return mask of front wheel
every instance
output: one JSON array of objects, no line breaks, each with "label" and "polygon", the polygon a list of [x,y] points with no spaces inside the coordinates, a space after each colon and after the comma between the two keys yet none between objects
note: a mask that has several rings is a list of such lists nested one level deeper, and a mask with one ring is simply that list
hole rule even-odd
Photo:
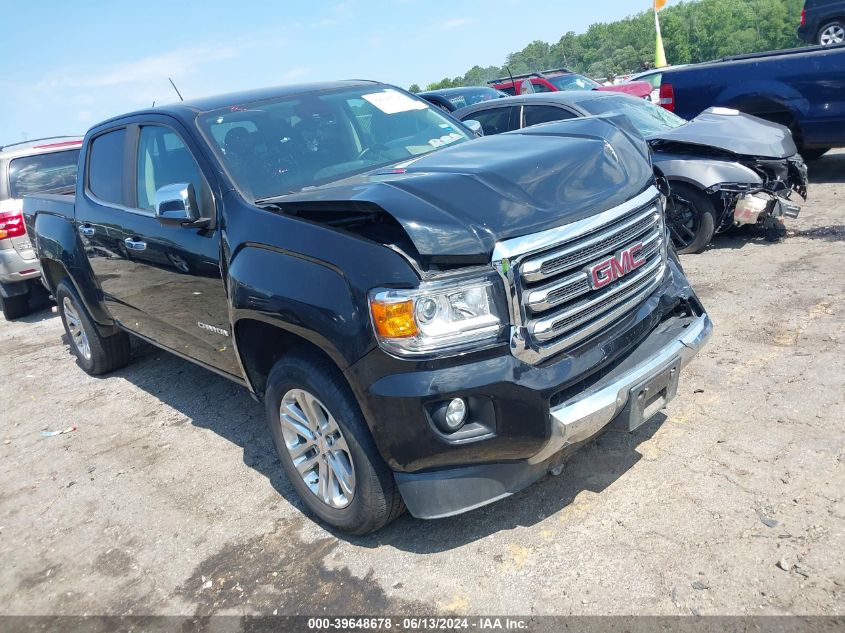
[{"label": "front wheel", "polygon": [[700,253],[709,243],[714,235],[716,217],[714,204],[708,196],[698,189],[688,184],[671,183],[671,193],[666,215],[667,223],[676,251],[680,254]]},{"label": "front wheel", "polygon": [[100,375],[114,370],[126,365],[130,358],[130,343],[128,335],[124,332],[119,332],[107,337],[100,334],[75,290],[65,279],[58,284],[55,295],[60,315],[73,353],[76,357],[78,365],[89,375]]},{"label": "front wheel", "polygon": [[376,531],[397,517],[405,509],[391,471],[380,456],[358,405],[342,375],[328,359],[306,353],[293,353],[276,363],[269,375],[265,397],[267,419],[279,458],[289,480],[299,496],[316,516],[337,529],[354,534],[364,534]]}]

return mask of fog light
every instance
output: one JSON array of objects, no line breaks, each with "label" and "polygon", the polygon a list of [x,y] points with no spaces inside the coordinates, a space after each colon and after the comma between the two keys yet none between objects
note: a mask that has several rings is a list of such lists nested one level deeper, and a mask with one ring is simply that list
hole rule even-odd
[{"label": "fog light", "polygon": [[447,429],[453,432],[458,430],[465,422],[467,410],[466,403],[463,398],[454,398],[448,405],[446,409],[445,422]]}]

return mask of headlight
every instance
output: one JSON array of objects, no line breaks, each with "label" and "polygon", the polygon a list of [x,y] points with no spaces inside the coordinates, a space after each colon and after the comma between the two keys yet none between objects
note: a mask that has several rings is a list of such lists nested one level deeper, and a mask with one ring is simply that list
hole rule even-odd
[{"label": "headlight", "polygon": [[435,352],[454,351],[495,341],[499,335],[502,325],[497,309],[496,294],[493,279],[465,278],[445,281],[422,282],[419,288],[407,290],[401,289],[377,289],[370,292],[369,303],[373,326],[380,344],[387,351],[400,355],[422,355]]}]

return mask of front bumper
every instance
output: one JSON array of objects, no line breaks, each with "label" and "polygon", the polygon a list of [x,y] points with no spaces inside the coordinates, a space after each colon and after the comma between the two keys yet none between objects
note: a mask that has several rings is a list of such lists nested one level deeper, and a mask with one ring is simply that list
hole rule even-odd
[{"label": "front bumper", "polygon": [[[395,477],[406,505],[411,514],[419,518],[434,519],[458,514],[504,498],[526,487],[541,477],[567,454],[567,450],[589,439],[615,420],[628,416],[636,403],[631,401],[638,388],[671,369],[684,367],[707,341],[712,331],[712,324],[706,313],[699,316],[675,317],[663,322],[622,362],[588,389],[551,408],[549,412],[552,428],[550,437],[538,452],[528,459],[509,462],[491,463],[419,473],[397,472]],[[667,384],[663,405],[673,396],[671,384]],[[655,413],[659,409],[648,409],[648,418]]]}]

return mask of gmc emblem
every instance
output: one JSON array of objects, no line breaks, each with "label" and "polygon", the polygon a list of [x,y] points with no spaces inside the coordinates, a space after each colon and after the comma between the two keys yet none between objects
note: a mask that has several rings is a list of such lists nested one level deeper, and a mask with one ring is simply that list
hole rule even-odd
[{"label": "gmc emblem", "polygon": [[641,242],[622,250],[589,268],[590,282],[593,289],[599,289],[613,282],[645,264],[647,260],[640,255],[643,246]]}]

